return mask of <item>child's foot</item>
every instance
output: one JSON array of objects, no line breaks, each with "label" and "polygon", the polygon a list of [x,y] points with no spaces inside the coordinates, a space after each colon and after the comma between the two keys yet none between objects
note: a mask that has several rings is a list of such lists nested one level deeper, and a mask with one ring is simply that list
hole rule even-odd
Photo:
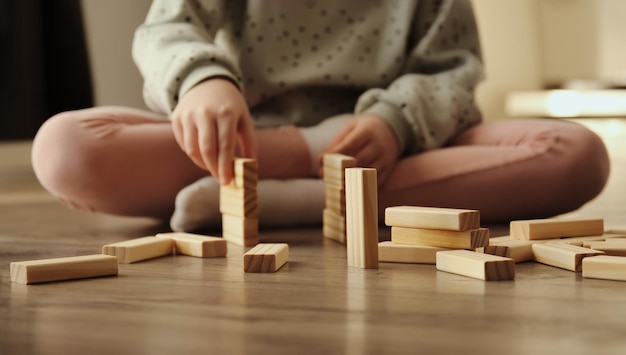
[{"label": "child's foot", "polygon": [[[257,187],[257,191],[259,207],[259,227],[291,227],[317,225],[321,225],[323,209],[325,202],[325,190],[324,181],[317,179],[294,179],[290,180],[260,180]],[[170,227],[175,231],[192,231],[218,229],[221,225],[221,214],[219,210],[219,184],[213,177],[205,177],[186,187],[180,191],[176,198],[175,209],[170,221]]]}]

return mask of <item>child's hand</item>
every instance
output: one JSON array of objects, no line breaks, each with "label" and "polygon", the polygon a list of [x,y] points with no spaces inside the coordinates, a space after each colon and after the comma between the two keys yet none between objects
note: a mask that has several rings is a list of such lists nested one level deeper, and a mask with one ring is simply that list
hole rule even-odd
[{"label": "child's hand", "polygon": [[209,171],[222,185],[230,182],[234,176],[233,163],[237,142],[244,157],[256,157],[256,143],[253,124],[245,100],[237,88],[228,80],[215,78],[207,80],[193,87],[182,97],[173,113],[172,120],[173,131],[177,142],[182,149],[197,166]]},{"label": "child's hand", "polygon": [[338,153],[353,156],[357,162],[357,166],[376,168],[378,173],[378,184],[382,186],[397,161],[399,153],[399,145],[391,128],[382,118],[372,115],[360,115],[351,120],[336,136],[322,153],[322,155],[328,153]]}]

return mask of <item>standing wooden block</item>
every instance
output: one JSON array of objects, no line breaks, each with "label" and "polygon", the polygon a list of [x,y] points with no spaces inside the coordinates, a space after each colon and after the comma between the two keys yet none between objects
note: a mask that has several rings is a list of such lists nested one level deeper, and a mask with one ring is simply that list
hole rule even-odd
[{"label": "standing wooden block", "polygon": [[366,168],[348,168],[345,170],[346,208],[347,256],[349,266],[364,268],[378,268],[378,211],[377,188],[377,173],[376,169]]},{"label": "standing wooden block", "polygon": [[548,265],[576,272],[581,272],[582,262],[583,258],[598,255],[603,255],[604,253],[599,251],[595,251],[582,247],[561,243],[547,242],[549,243],[538,243],[532,245],[534,259],[538,262]]},{"label": "standing wooden block", "polygon": [[325,207],[330,210],[341,215],[345,215],[345,189],[342,187],[334,185],[326,184],[325,193]]},{"label": "standing wooden block", "polygon": [[513,259],[487,254],[483,254],[465,250],[454,250],[452,251],[446,251],[438,252],[436,258],[436,266],[437,270],[458,274],[487,281],[510,280],[515,279],[515,262]]},{"label": "standing wooden block", "polygon": [[480,228],[471,230],[461,231],[426,229],[399,227],[391,227],[391,240],[395,243],[402,244],[425,245],[457,249],[473,249],[489,245],[489,232],[488,228]]},{"label": "standing wooden block", "polygon": [[617,256],[595,256],[584,258],[582,262],[582,276],[585,278],[590,278],[620,281],[626,281],[626,258]]},{"label": "standing wooden block", "polygon": [[258,165],[256,159],[241,158],[237,158],[234,162],[234,172],[235,176],[231,184],[232,187],[240,189],[252,189],[256,190],[258,182]]},{"label": "standing wooden block", "polygon": [[227,243],[225,239],[219,237],[199,235],[195,234],[178,232],[172,233],[160,233],[155,236],[158,238],[164,238],[173,240],[175,253],[178,254],[203,258],[218,257],[224,257],[227,253]]},{"label": "standing wooden block", "polygon": [[378,249],[380,263],[381,262],[410,263],[425,264],[436,264],[436,253],[440,251],[447,251],[452,249],[430,246],[419,245],[397,244],[389,241],[379,242]]},{"label": "standing wooden block", "polygon": [[258,219],[254,218],[247,218],[226,214],[222,214],[222,232],[223,238],[229,242],[243,246],[253,246],[258,244]]},{"label": "standing wooden block", "polygon": [[258,198],[256,189],[252,189],[236,188],[231,185],[222,185],[220,188],[220,212],[223,214],[228,214],[241,217],[258,218]]},{"label": "standing wooden block", "polygon": [[385,208],[385,222],[386,226],[417,228],[426,229],[439,229],[446,230],[463,231],[471,229],[476,229],[480,227],[480,213],[476,210],[458,209],[410,206],[397,206]]},{"label": "standing wooden block", "polygon": [[77,256],[71,257],[47,259],[30,261],[14,262],[10,263],[10,273],[12,282],[23,284],[30,284],[57,281],[96,277],[107,276],[113,276],[118,274],[118,262],[117,257],[108,255],[96,254],[98,255]]},{"label": "standing wooden block", "polygon": [[591,236],[602,235],[604,232],[604,223],[603,219],[579,219],[575,220],[555,219],[539,219],[537,220],[528,220],[512,221],[510,224],[510,234],[513,239],[524,240],[536,240],[569,237]]},{"label": "standing wooden block", "polygon": [[323,233],[324,237],[334,240],[342,244],[346,244],[346,220],[344,216],[337,213],[329,209],[323,209]]},{"label": "standing wooden block", "polygon": [[132,263],[145,260],[168,255],[172,255],[174,248],[173,241],[170,239],[157,238],[153,236],[146,236],[148,237],[139,238],[111,244],[106,245],[102,247],[102,254],[108,255],[117,256],[119,263],[124,264]]},{"label": "standing wooden block", "polygon": [[288,260],[289,251],[288,244],[284,243],[263,243],[255,246],[243,255],[243,266],[244,272],[253,273],[275,272],[281,268]]}]

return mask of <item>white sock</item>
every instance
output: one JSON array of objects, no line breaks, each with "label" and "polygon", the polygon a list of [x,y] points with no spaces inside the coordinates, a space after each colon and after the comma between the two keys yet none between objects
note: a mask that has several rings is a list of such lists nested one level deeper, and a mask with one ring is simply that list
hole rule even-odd
[{"label": "white sock", "polygon": [[315,126],[300,128],[300,131],[309,148],[311,154],[312,168],[312,173],[316,176],[320,168],[318,159],[322,152],[330,143],[335,136],[343,127],[346,124],[356,116],[349,114],[330,117]]},{"label": "white sock", "polygon": [[[291,227],[321,225],[323,209],[325,204],[325,186],[323,181],[318,179],[295,179],[291,180],[260,180],[257,186],[259,209],[259,227]],[[175,209],[170,221],[170,227],[175,231],[184,232],[218,229],[221,224],[221,214],[219,210],[219,185],[213,177],[205,177],[186,187],[179,192],[176,198]]]}]

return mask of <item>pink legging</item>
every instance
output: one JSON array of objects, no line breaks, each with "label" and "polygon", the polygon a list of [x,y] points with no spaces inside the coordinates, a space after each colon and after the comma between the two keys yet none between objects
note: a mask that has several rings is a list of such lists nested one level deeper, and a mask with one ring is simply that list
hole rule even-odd
[{"label": "pink legging", "polygon": [[[600,138],[586,128],[568,121],[544,119],[512,120],[507,119],[481,124],[462,133],[443,148],[403,158],[399,161],[386,182],[379,190],[379,206],[381,214],[387,206],[415,205],[479,209],[484,223],[506,222],[514,219],[545,218],[576,209],[597,195],[605,185],[609,172],[608,154]],[[176,195],[181,189],[208,174],[190,161],[175,142],[170,123],[161,116],[145,111],[119,107],[99,107],[84,110],[67,112],[54,116],[42,126],[34,141],[32,160],[35,171],[42,185],[63,203],[76,209],[131,216],[145,216],[167,219],[172,214]],[[310,160],[307,150],[289,149],[303,141],[296,127],[282,127],[277,129],[258,130],[260,178],[301,178],[310,173],[310,167],[301,162]]]}]

